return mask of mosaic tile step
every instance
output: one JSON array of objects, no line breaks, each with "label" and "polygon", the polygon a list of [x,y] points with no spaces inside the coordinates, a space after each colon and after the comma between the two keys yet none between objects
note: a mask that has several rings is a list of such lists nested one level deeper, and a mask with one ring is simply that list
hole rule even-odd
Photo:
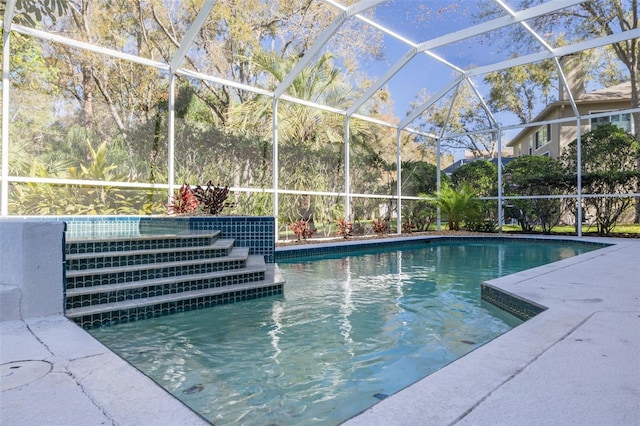
[{"label": "mosaic tile step", "polygon": [[66,271],[66,285],[67,289],[82,287],[88,287],[137,281],[175,277],[185,275],[202,274],[242,268],[246,266],[249,250],[245,247],[234,247],[228,256],[223,257],[154,264],[147,264],[132,266],[124,266],[74,271]]},{"label": "mosaic tile step", "polygon": [[234,239],[219,239],[209,246],[197,247],[189,247],[171,248],[151,250],[137,250],[117,252],[95,253],[86,253],[70,254],[66,256],[66,267],[68,271],[73,271],[126,266],[131,266],[147,264],[156,264],[166,262],[172,262],[187,261],[228,256],[233,248],[234,243]]},{"label": "mosaic tile step", "polygon": [[258,298],[282,294],[283,290],[284,279],[276,264],[267,264],[264,279],[248,283],[236,284],[222,288],[211,288],[134,300],[69,309],[68,308],[65,315],[84,327],[97,326],[112,323],[123,322],[164,315],[185,311],[204,308]]},{"label": "mosaic tile step", "polygon": [[139,235],[125,236],[105,237],[81,239],[69,240],[66,244],[66,254],[110,252],[114,252],[138,250],[148,250],[163,249],[185,247],[198,247],[211,245],[220,235],[220,231],[194,231],[189,233],[169,235]]},{"label": "mosaic tile step", "polygon": [[66,293],[66,308],[69,309],[95,305],[113,303],[179,293],[212,288],[220,288],[264,280],[267,270],[267,266],[261,256],[251,256],[246,267],[230,271],[219,271],[211,273],[173,277],[108,285],[69,289]]}]

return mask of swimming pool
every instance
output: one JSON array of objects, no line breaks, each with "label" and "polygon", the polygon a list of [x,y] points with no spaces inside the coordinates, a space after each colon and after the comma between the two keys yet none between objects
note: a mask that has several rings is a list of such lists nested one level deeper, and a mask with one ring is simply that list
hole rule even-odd
[{"label": "swimming pool", "polygon": [[519,324],[520,320],[480,300],[480,285],[483,281],[586,252],[599,247],[591,245],[498,240],[494,241],[459,240],[446,242],[417,243],[390,250],[378,249],[347,256],[330,255],[302,260],[278,262],[287,280],[284,295],[91,330],[93,335],[214,424],[338,424]]}]

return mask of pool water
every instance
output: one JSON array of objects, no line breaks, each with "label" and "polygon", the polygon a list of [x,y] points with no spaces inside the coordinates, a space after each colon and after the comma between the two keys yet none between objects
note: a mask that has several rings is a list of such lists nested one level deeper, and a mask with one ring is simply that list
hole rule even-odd
[{"label": "pool water", "polygon": [[502,243],[432,243],[342,257],[278,263],[287,281],[283,295],[89,330],[93,335],[212,423],[257,425],[338,424],[518,325],[522,321],[480,300],[480,285],[483,281],[583,253],[598,247],[581,245]]}]

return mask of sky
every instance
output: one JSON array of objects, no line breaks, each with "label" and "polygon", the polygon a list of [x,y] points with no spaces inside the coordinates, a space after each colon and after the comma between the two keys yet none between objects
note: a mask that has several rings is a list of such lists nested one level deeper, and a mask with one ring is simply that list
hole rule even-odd
[{"label": "sky", "polygon": [[[416,44],[463,29],[476,23],[472,17],[479,2],[474,0],[448,7],[450,1],[394,1],[384,4],[375,9],[375,20]],[[407,63],[386,85],[394,102],[394,113],[400,119],[405,117],[418,91],[425,88],[432,96],[455,79],[457,73],[450,68],[421,52]],[[497,54],[496,49],[489,49],[485,40],[470,39],[450,46],[437,49],[437,53],[447,60],[462,68],[468,68],[475,65],[482,65],[502,60]],[[381,76],[410,50],[410,46],[386,34],[384,40],[385,62],[368,61],[363,64],[364,69],[374,78]],[[464,151],[454,151],[456,159],[464,157]],[[478,88],[483,88],[481,78],[474,81]]]}]

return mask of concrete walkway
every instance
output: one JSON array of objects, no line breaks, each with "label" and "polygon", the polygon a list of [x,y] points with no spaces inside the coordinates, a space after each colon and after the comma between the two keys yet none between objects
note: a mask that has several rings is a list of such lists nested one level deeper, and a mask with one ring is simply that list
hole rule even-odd
[{"label": "concrete walkway", "polygon": [[204,425],[209,424],[152,381],[101,344],[74,323],[63,317],[47,317],[25,321],[8,321],[0,323],[0,361],[1,367],[0,426],[24,425],[42,426],[141,425]]},{"label": "concrete walkway", "polygon": [[[622,425],[640,425],[640,240],[596,239],[617,245],[492,281],[491,285],[548,307],[546,311],[419,382],[388,398],[345,424],[350,425]],[[193,425],[208,423],[74,324],[60,315],[23,321],[0,322],[0,425]]]}]

